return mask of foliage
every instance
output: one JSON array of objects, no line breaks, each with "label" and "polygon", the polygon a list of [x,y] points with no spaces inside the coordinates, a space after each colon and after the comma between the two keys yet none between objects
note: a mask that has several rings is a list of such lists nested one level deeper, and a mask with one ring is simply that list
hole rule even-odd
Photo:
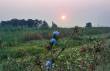
[{"label": "foliage", "polygon": [[[45,21],[40,20],[36,19],[37,20],[27,19],[29,20],[21,19],[21,20],[14,18],[16,19],[12,19],[8,21],[2,21],[0,24],[0,26],[5,27],[22,27],[20,28],[31,27],[29,28],[34,27],[39,28],[39,27],[40,26],[40,28],[44,28],[45,30],[45,28],[49,28],[48,23]],[[40,25],[43,25],[41,26]]]},{"label": "foliage", "polygon": [[89,28],[93,27],[92,26],[92,24],[93,23],[90,22],[86,23],[86,27]]},{"label": "foliage", "polygon": [[[49,41],[48,40],[51,36],[50,36],[51,34],[54,30],[53,29],[41,29],[39,30],[34,27],[33,28],[28,28],[29,27],[21,28],[21,27],[16,27],[15,29],[14,27],[10,27],[8,28],[8,27],[5,27],[5,28],[0,27],[0,71],[40,71],[40,69],[39,69],[40,67],[35,64],[35,58],[36,58],[36,55],[40,55],[40,60],[42,62],[42,67],[43,67],[43,65],[46,59],[48,59],[46,58],[46,51],[45,51],[45,46],[47,46],[48,43]],[[61,53],[61,55],[56,60],[53,68],[53,71],[81,71],[81,68],[83,71],[89,71],[87,69],[92,68],[94,63],[94,57],[92,55],[95,55],[93,54],[93,50],[97,51],[97,48],[94,48],[94,46],[97,47],[99,46],[99,42],[100,42],[101,46],[102,47],[103,44],[105,45],[103,46],[104,47],[104,50],[101,48],[101,53],[97,54],[96,56],[98,56],[99,57],[98,60],[96,60],[97,61],[97,66],[94,67],[96,68],[96,71],[101,71],[102,70],[102,67],[105,71],[109,71],[110,70],[110,65],[108,63],[110,63],[109,57],[110,58],[109,54],[110,54],[110,43],[109,35],[110,36],[109,32],[110,33],[109,29],[110,30],[110,28],[108,28],[106,27],[104,28],[104,27],[99,27],[99,28],[82,28],[80,27],[81,30],[83,30],[82,33],[79,34],[79,38],[78,39],[71,39],[71,37],[70,37],[71,33],[73,33],[74,28],[57,28],[57,30],[61,32],[61,36],[60,37],[62,38],[59,40],[62,47],[64,47],[66,45],[67,49],[65,49],[65,51]],[[65,44],[66,41],[68,40],[68,43]],[[102,42],[104,40],[105,42]],[[100,58],[100,55],[102,58]],[[104,60],[101,60],[103,58]],[[102,62],[99,62],[101,60]]]}]

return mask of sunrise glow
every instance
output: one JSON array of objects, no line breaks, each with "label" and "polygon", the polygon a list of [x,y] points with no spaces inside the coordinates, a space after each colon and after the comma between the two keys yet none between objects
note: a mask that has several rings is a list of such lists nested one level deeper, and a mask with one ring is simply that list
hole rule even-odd
[{"label": "sunrise glow", "polygon": [[62,15],[61,18],[62,20],[66,20],[66,16],[64,15]]}]

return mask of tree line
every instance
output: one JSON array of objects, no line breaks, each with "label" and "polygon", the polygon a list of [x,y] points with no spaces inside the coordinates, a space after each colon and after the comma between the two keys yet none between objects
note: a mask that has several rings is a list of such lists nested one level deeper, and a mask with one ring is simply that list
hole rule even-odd
[{"label": "tree line", "polygon": [[[18,19],[15,18],[7,21],[1,21],[0,26],[5,27],[6,26],[19,27],[31,27],[44,28],[50,28],[48,24],[45,20],[41,20],[35,19],[36,20],[30,19],[26,20],[24,19],[20,19],[22,20]],[[57,26],[53,21],[52,24],[52,28],[57,28]]]}]

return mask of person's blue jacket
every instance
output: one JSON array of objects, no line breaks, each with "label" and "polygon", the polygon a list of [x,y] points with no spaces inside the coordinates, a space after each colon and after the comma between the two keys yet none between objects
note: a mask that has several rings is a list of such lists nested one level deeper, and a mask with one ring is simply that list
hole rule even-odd
[{"label": "person's blue jacket", "polygon": [[50,41],[50,45],[52,46],[57,44],[57,40],[54,38],[53,37]]}]

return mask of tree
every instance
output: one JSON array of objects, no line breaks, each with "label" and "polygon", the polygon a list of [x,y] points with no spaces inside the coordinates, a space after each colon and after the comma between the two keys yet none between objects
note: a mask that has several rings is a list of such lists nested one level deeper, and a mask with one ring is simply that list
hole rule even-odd
[{"label": "tree", "polygon": [[93,27],[92,26],[92,24],[93,23],[90,22],[86,23],[86,27],[89,28]]},{"label": "tree", "polygon": [[33,27],[34,25],[34,20],[30,19],[27,20],[28,27]]},{"label": "tree", "polygon": [[19,24],[18,20],[19,22],[19,20],[15,18],[13,19],[10,20],[10,21],[12,25],[12,26],[17,27]]},{"label": "tree", "polygon": [[52,28],[54,29],[58,28],[56,24],[53,22],[52,23]]},{"label": "tree", "polygon": [[45,29],[49,28],[48,23],[46,21],[42,21],[40,28]]},{"label": "tree", "polygon": [[74,28],[74,35],[78,36],[79,35],[81,31],[80,27],[76,26]]},{"label": "tree", "polygon": [[40,20],[36,19],[35,21],[34,19],[34,26],[38,28],[38,27],[40,23],[41,25]]},{"label": "tree", "polygon": [[15,18],[13,19],[12,19],[8,21],[2,21],[0,22],[0,26],[4,27],[2,26],[6,27],[10,27],[8,26],[13,27],[31,27],[44,28],[49,28],[48,23],[45,21],[40,20],[36,19],[37,20],[29,19],[28,20],[22,19],[20,20]]}]

